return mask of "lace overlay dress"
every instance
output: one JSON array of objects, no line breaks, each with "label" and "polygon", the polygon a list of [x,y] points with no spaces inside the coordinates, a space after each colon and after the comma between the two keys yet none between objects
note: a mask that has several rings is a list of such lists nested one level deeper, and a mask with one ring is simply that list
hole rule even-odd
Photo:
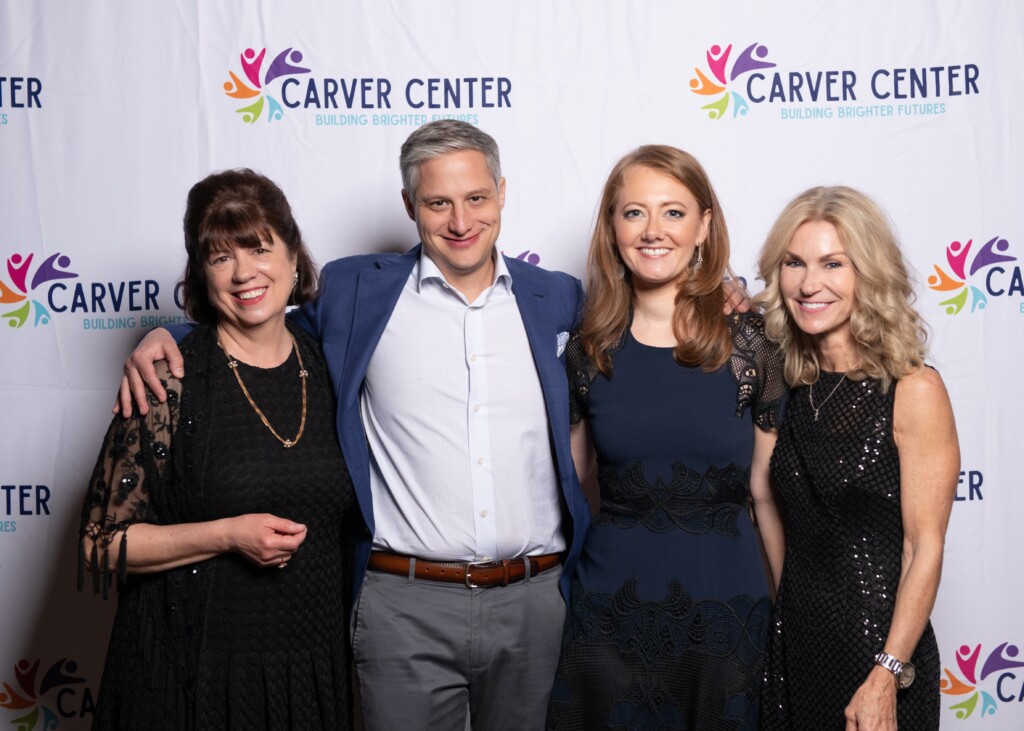
[{"label": "lace overlay dress", "polygon": [[[794,390],[770,465],[784,516],[786,556],[774,618],[763,700],[765,728],[782,731],[843,728],[843,710],[873,667],[875,654],[882,650],[890,627],[901,570],[903,534],[900,500],[900,462],[891,431],[895,384],[884,394],[875,379],[843,380],[841,374],[823,372],[815,385],[814,399],[820,410],[816,421],[805,386]],[[913,655],[916,677],[911,687],[897,693],[897,720],[900,731],[938,729],[940,664],[935,636],[929,622]]]},{"label": "lace overlay dress", "polygon": [[[344,523],[353,500],[352,487],[335,436],[333,398],[317,343],[295,330],[309,378],[305,432],[298,444],[286,450],[267,430],[244,397],[209,329],[199,328],[182,343],[187,373],[182,381],[167,377],[168,403],[150,402],[150,415],[125,421],[116,416],[108,431],[83,509],[82,531],[98,537],[99,549],[81,562],[91,564],[94,587],[105,594],[112,572],[118,572],[118,609],[110,641],[93,727],[99,729],[346,729],[351,726],[344,607],[346,545]],[[258,568],[234,552],[158,574],[125,574],[124,567],[107,566],[105,545],[115,539],[131,552],[131,525],[139,521],[164,524],[214,520],[252,512],[270,513],[306,524],[308,536],[284,569]],[[269,369],[238,365],[246,386],[275,429],[285,438],[296,435],[301,417],[301,385],[294,351],[283,365]]]},{"label": "lace overlay dress", "polygon": [[613,378],[597,375],[575,335],[568,348],[568,362],[574,423],[585,417],[589,421],[598,460],[601,508],[586,539],[573,582],[560,660],[549,709],[548,729],[757,729],[758,695],[771,608],[765,566],[748,509],[748,485],[755,427],[776,428],[785,391],[776,347],[765,339],[759,315],[730,318],[735,351],[727,366],[712,373],[675,363],[672,349],[644,346],[627,334],[613,357]]}]

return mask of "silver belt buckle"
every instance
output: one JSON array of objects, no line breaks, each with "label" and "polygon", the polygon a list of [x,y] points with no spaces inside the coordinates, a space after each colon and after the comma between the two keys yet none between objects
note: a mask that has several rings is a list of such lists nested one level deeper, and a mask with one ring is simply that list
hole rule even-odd
[{"label": "silver belt buckle", "polygon": [[476,583],[471,580],[471,572],[474,567],[484,568],[502,563],[499,561],[476,561],[474,562],[467,562],[466,567],[466,571],[464,580],[465,586],[469,589],[480,588]]}]

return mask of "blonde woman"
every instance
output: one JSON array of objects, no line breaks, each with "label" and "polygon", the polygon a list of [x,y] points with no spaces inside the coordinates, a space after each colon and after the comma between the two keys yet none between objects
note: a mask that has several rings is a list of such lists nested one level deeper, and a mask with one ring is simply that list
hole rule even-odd
[{"label": "blonde woman", "polygon": [[945,534],[959,471],[959,450],[951,404],[939,373],[925,365],[924,325],[912,306],[912,290],[903,258],[888,221],[878,206],[862,193],[846,187],[816,187],[801,194],[785,208],[769,234],[758,264],[766,288],[757,299],[764,308],[768,336],[780,343],[792,394],[770,467],[784,518],[786,553],[769,654],[767,683],[762,696],[764,729],[881,729],[938,729],[940,657],[929,619],[939,583]]}]

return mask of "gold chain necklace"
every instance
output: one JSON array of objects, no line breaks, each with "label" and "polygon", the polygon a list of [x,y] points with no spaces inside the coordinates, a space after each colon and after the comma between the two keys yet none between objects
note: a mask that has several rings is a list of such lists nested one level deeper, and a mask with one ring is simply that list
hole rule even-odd
[{"label": "gold chain necklace", "polygon": [[238,371],[238,361],[230,355],[218,338],[218,343],[228,360],[228,366],[232,371],[243,393],[249,404],[272,435],[287,449],[297,444],[303,434],[307,412],[307,396],[306,385],[308,373],[305,369],[301,354],[293,335],[289,333],[299,366],[299,374],[302,384],[302,404],[301,419],[298,432],[293,439],[283,439],[271,425],[265,415],[252,398]]},{"label": "gold chain necklace", "polygon": [[846,374],[845,372],[840,380],[824,400],[816,407],[815,407],[813,399],[813,384],[810,385],[809,396],[809,402],[814,414],[814,421],[818,421],[819,411],[835,393],[846,378]]}]

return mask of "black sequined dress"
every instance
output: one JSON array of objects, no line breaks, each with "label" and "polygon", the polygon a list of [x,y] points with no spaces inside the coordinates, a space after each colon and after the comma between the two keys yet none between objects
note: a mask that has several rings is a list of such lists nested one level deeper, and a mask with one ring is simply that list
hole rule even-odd
[{"label": "black sequined dress", "polygon": [[754,525],[748,512],[750,467],[755,427],[775,428],[785,391],[776,348],[764,338],[762,318],[752,315],[730,319],[735,352],[726,366],[712,373],[676,363],[672,349],[642,345],[628,334],[613,355],[614,373],[610,379],[598,374],[582,352],[578,334],[569,343],[568,358],[573,422],[588,419],[598,459],[601,507],[584,544],[572,586],[560,660],[549,708],[548,729],[757,729],[762,660],[770,619],[768,581]]},{"label": "black sequined dress", "polygon": [[[876,379],[844,380],[841,374],[823,372],[813,390],[814,403],[820,408],[816,418],[810,404],[808,386],[794,390],[770,465],[784,516],[786,557],[774,619],[763,699],[763,728],[782,731],[843,728],[843,710],[871,670],[875,654],[883,649],[892,618],[901,569],[903,534],[900,501],[900,462],[891,431],[895,385],[883,394]],[[911,687],[897,694],[898,729],[932,731],[939,727],[940,701],[939,695],[940,661],[935,637],[929,622],[912,657],[917,675]]]},{"label": "black sequined dress", "polygon": [[[84,507],[82,531],[99,537],[97,555],[84,557],[101,592],[110,574],[119,572],[118,604],[93,724],[93,729],[350,729],[350,706],[344,592],[346,550],[345,525],[354,494],[336,438],[334,401],[318,344],[301,331],[294,331],[308,373],[307,418],[302,438],[288,450],[265,428],[243,395],[211,330],[200,327],[181,344],[187,370],[183,380],[167,378],[168,403],[151,402],[150,415],[124,421],[117,416],[108,431]],[[270,513],[307,525],[307,537],[284,569],[257,567],[235,552],[156,574],[125,574],[122,567],[104,568],[104,541],[122,540],[128,526],[126,549],[131,553],[131,524],[141,522],[168,524],[215,520],[247,513]],[[249,393],[282,437],[294,437],[301,419],[301,385],[295,352],[280,366],[266,370],[238,364]]]}]

